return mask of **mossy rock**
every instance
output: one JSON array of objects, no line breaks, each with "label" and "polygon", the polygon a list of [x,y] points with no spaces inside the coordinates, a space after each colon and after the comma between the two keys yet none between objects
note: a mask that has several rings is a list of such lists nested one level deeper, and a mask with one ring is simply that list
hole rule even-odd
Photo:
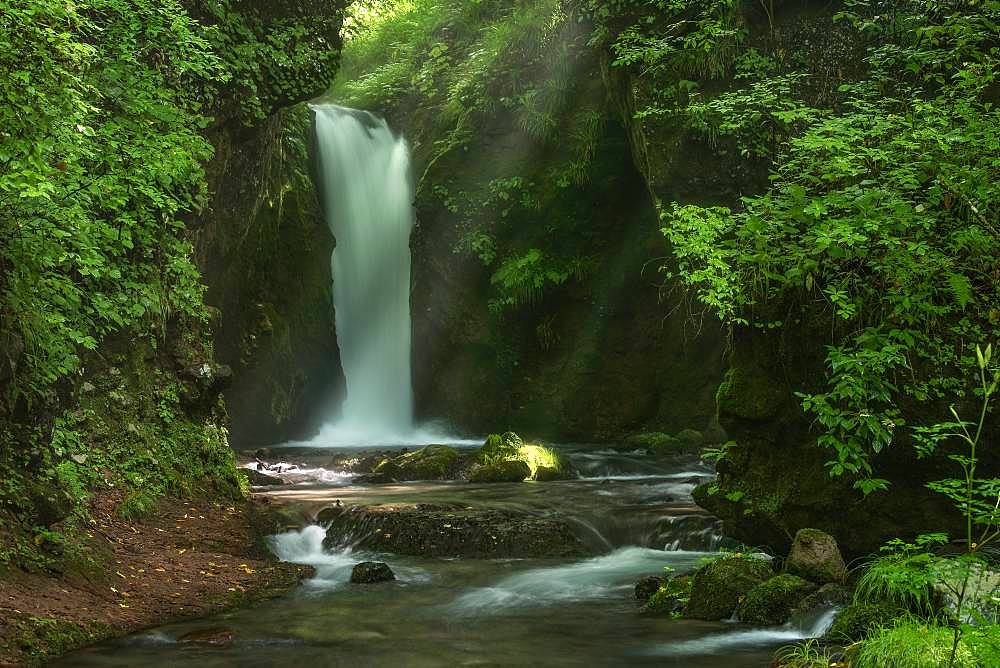
[{"label": "mossy rock", "polygon": [[374,474],[385,474],[399,481],[430,480],[438,480],[454,478],[460,457],[458,450],[452,447],[441,445],[429,445],[416,451],[403,454],[393,458],[384,460],[373,469]]},{"label": "mossy rock", "polygon": [[777,414],[789,394],[764,372],[756,367],[733,367],[727,373],[717,392],[716,399],[720,415],[727,415],[754,421],[763,421]]},{"label": "mossy rock", "polygon": [[732,555],[719,558],[694,572],[690,600],[684,612],[687,617],[706,620],[720,620],[730,617],[743,597],[755,587],[775,575],[770,562],[760,558],[740,555]]},{"label": "mossy rock", "polygon": [[789,574],[782,574],[771,578],[750,590],[738,606],[736,611],[739,620],[752,624],[768,626],[782,624],[789,620],[793,609],[803,598],[817,589],[817,585],[797,576]]},{"label": "mossy rock", "polygon": [[829,583],[819,587],[819,589],[805,597],[795,608],[794,613],[804,613],[825,607],[843,607],[849,604],[852,599],[852,591],[846,586],[834,583]]},{"label": "mossy rock", "polygon": [[825,635],[827,639],[837,642],[851,642],[861,640],[878,628],[890,626],[903,615],[904,611],[897,606],[889,603],[866,603],[856,602],[849,605],[840,611],[832,625]]},{"label": "mossy rock", "polygon": [[698,451],[705,443],[705,437],[702,432],[694,429],[684,429],[676,434],[675,438],[679,442],[680,446],[685,452],[690,451]]},{"label": "mossy rock", "polygon": [[830,535],[820,530],[805,528],[796,533],[790,553],[786,561],[786,567],[788,571],[818,583],[843,583],[847,576],[846,566],[836,540]]},{"label": "mossy rock", "polygon": [[534,474],[533,479],[540,482],[565,480],[573,478],[570,470],[563,470],[552,467],[544,466],[539,466]]},{"label": "mossy rock", "polygon": [[531,469],[525,462],[518,460],[510,460],[492,464],[482,465],[473,470],[469,478],[469,482],[478,483],[522,482],[531,476]]},{"label": "mossy rock", "polygon": [[694,578],[690,575],[681,575],[671,578],[661,585],[657,591],[650,596],[642,610],[646,613],[670,614],[682,612],[690,599]]}]

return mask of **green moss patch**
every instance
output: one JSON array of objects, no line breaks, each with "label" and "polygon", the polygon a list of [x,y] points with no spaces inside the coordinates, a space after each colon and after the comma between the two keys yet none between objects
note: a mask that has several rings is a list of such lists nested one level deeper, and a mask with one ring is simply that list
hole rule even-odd
[{"label": "green moss patch", "polygon": [[749,591],[737,608],[737,615],[741,621],[753,624],[769,626],[782,624],[790,618],[792,610],[804,597],[814,591],[818,586],[794,575],[782,574],[774,577],[758,585]]}]

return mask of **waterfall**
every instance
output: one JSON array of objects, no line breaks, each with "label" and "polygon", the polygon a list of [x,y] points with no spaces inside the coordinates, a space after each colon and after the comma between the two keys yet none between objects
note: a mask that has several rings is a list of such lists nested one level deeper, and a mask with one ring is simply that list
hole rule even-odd
[{"label": "waterfall", "polygon": [[332,256],[333,292],[337,336],[347,392],[340,415],[329,420],[315,440],[329,445],[358,445],[387,444],[402,441],[413,431],[413,399],[411,383],[410,254],[409,239],[414,219],[410,159],[406,140],[394,135],[385,121],[369,113],[331,105],[315,105],[316,125],[322,167],[325,209],[328,224],[337,244]]}]

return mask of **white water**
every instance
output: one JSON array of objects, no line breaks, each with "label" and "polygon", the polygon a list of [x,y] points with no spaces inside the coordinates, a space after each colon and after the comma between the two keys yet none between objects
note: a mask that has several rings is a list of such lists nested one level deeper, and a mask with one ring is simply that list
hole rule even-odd
[{"label": "white water", "polygon": [[315,445],[359,445],[394,444],[411,440],[414,429],[411,378],[410,257],[409,240],[414,220],[409,151],[405,140],[394,135],[384,120],[367,113],[330,105],[315,105],[314,109],[322,164],[327,221],[338,245],[332,256],[336,329],[347,393],[340,415],[326,423],[314,441]]},{"label": "white water", "polygon": [[650,650],[648,654],[674,657],[718,654],[739,649],[770,646],[823,636],[832,625],[839,610],[835,608],[826,608],[802,619],[794,619],[783,626],[742,630],[713,634],[692,640],[660,645]]},{"label": "white water", "polygon": [[501,611],[511,607],[546,606],[557,605],[571,601],[580,601],[605,598],[627,598],[637,578],[650,573],[661,572],[665,564],[681,570],[689,570],[710,553],[681,551],[667,552],[639,547],[625,547],[606,555],[563,565],[533,569],[504,578],[492,586],[472,590],[459,597],[451,606],[454,611],[466,614],[482,614]]}]

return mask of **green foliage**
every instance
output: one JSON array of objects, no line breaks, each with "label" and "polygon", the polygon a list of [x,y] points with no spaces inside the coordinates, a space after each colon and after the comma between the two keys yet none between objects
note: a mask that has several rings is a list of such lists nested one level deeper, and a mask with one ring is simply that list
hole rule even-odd
[{"label": "green foliage", "polygon": [[[767,315],[776,312],[792,314],[795,322],[829,322],[827,388],[801,395],[803,408],[817,419],[822,443],[836,455],[829,464],[831,473],[855,475],[863,492],[884,489],[885,482],[871,477],[870,457],[896,441],[895,428],[906,420],[906,403],[962,395],[970,390],[964,379],[976,362],[965,342],[996,338],[1000,324],[1000,293],[995,269],[1000,258],[993,203],[1000,200],[1000,164],[994,159],[1000,144],[1000,113],[989,100],[1000,61],[996,27],[1000,16],[999,3],[930,5],[915,1],[898,4],[889,23],[876,18],[876,8],[857,4],[848,16],[868,42],[866,79],[841,86],[842,102],[833,113],[817,113],[798,100],[796,71],[768,75],[768,66],[758,67],[751,86],[722,96],[695,100],[688,112],[707,128],[735,135],[746,153],[774,160],[770,188],[763,194],[743,197],[736,208],[667,204],[662,213],[664,231],[678,260],[680,281],[695,289],[701,302],[733,325],[781,326]],[[745,127],[766,129],[766,136],[743,137]],[[761,122],[745,124],[746,116]]]},{"label": "green foliage", "polygon": [[959,643],[952,659],[952,640],[950,630],[945,628],[915,621],[904,621],[895,626],[880,630],[862,642],[857,649],[851,665],[861,668],[936,668],[947,665],[969,668],[986,665],[979,663],[972,649],[965,643]]},{"label": "green foliage", "polygon": [[810,639],[802,643],[785,646],[778,649],[775,654],[776,665],[782,668],[828,668],[835,664],[830,648],[824,646],[816,639]]}]

